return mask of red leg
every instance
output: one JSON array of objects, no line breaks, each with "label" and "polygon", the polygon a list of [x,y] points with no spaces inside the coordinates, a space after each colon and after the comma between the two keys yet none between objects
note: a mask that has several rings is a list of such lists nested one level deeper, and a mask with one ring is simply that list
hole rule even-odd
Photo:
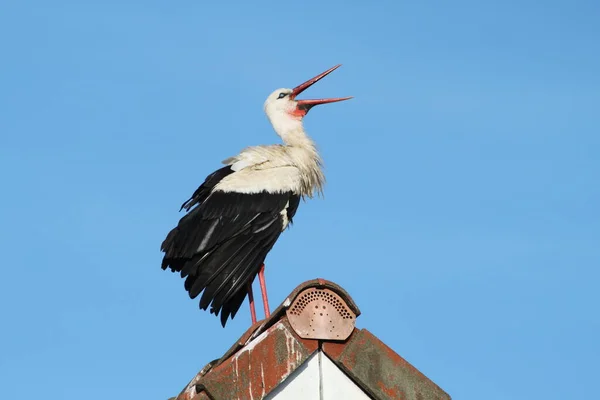
[{"label": "red leg", "polygon": [[267,294],[266,285],[264,274],[265,266],[266,265],[262,264],[259,270],[258,275],[260,284],[263,303],[264,306],[265,318],[269,318],[270,316],[270,311],[269,307]]},{"label": "red leg", "polygon": [[248,285],[248,294],[250,309],[252,322],[253,326],[257,321],[256,313],[253,295],[252,283],[251,281]]}]

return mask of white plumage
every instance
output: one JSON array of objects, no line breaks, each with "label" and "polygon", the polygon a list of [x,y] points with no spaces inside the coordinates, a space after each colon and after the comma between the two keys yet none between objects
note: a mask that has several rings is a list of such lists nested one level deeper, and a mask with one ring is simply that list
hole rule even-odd
[{"label": "white plumage", "polygon": [[[216,186],[214,190],[233,191],[248,193],[256,193],[264,190],[271,192],[291,191],[298,195],[312,197],[315,190],[321,193],[325,180],[321,167],[323,163],[314,145],[307,136],[305,140],[311,144],[306,146],[290,145],[276,145],[247,148],[237,156],[227,159],[224,163],[231,166],[234,173],[226,177]],[[307,135],[302,131],[294,135]]]}]

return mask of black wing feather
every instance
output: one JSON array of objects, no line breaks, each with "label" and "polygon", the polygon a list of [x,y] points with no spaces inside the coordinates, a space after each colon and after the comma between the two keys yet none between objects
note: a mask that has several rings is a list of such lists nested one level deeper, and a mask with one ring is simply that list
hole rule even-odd
[{"label": "black wing feather", "polygon": [[221,168],[217,170],[211,174],[206,178],[204,183],[194,192],[191,198],[182,204],[180,211],[185,208],[188,212],[195,204],[202,203],[208,197],[212,189],[224,178],[234,172],[229,165]]},{"label": "black wing feather", "polygon": [[296,194],[292,194],[289,200],[289,204],[287,210],[287,217],[290,224],[293,223],[293,217],[294,217],[299,206],[300,201],[301,197],[300,196]]},{"label": "black wing feather", "polygon": [[187,212],[162,243],[161,250],[165,253],[162,263],[162,268],[181,273],[182,278],[186,278],[184,286],[190,297],[195,298],[202,292],[199,307],[205,310],[211,305],[210,311],[216,315],[221,314],[221,322],[224,327],[227,319],[234,317],[246,297],[248,284],[253,281],[267,255],[282,232],[283,217],[281,213],[287,205],[287,217],[290,223],[299,205],[300,197],[290,192],[271,193],[266,191],[249,194],[245,193],[214,191],[214,187],[224,178],[234,172],[228,165],[209,175],[204,182],[182,206]]}]

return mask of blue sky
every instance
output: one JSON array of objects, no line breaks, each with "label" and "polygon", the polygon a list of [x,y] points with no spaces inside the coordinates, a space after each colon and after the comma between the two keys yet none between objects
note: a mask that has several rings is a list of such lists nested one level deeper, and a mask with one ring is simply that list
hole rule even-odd
[{"label": "blue sky", "polygon": [[600,74],[600,7],[596,1],[431,1],[225,2],[177,1],[24,1],[4,3],[0,17],[0,172],[3,194],[0,198],[0,238],[3,266],[0,279],[0,399],[34,391],[56,400],[123,398],[166,398],[175,394],[209,361],[220,356],[249,325],[247,304],[226,329],[189,299],[178,276],[160,270],[160,242],[180,217],[178,207],[222,161],[248,145],[278,142],[262,111],[263,100],[275,87],[291,87],[338,63],[344,66],[310,89],[304,97],[356,96],[352,101],[315,108],[304,124],[323,152],[328,182],[324,199],[301,204],[294,227],[283,235],[267,259],[267,281],[273,307],[302,281],[322,276],[347,288],[364,314],[357,320],[457,399],[580,399],[595,394],[600,351],[599,274]]}]

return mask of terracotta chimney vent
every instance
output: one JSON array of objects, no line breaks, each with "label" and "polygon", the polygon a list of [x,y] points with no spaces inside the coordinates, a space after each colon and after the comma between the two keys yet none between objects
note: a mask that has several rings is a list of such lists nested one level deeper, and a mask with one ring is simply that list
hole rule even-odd
[{"label": "terracotta chimney vent", "polygon": [[329,340],[344,340],[348,338],[354,329],[355,325],[356,315],[343,298],[333,291],[327,288],[310,287],[303,290],[297,295],[286,311],[287,316],[291,326],[298,335],[302,338],[308,339]]}]

